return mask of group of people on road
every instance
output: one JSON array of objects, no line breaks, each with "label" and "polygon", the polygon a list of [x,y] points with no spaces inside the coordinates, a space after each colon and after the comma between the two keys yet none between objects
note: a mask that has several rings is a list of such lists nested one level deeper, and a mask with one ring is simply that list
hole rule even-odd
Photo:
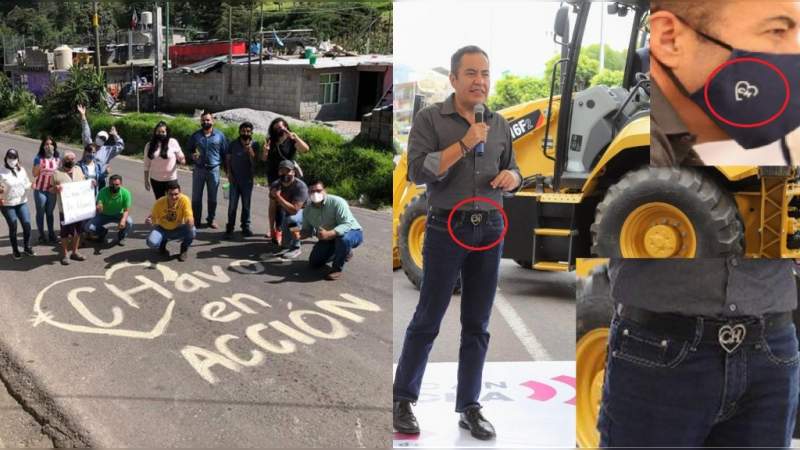
[{"label": "group of people on road", "polygon": [[[238,138],[231,143],[220,130],[214,128],[214,119],[211,112],[204,110],[200,117],[200,129],[191,135],[185,147],[191,156],[193,166],[191,199],[182,192],[178,179],[178,167],[187,164],[187,157],[165,121],[157,123],[144,149],[144,188],[155,195],[155,202],[145,223],[153,226],[146,240],[147,245],[168,256],[166,245],[169,240],[180,240],[179,261],[185,261],[198,228],[219,229],[215,218],[222,171],[227,175],[228,182],[223,188],[229,199],[224,238],[232,240],[239,206],[241,202],[240,226],[242,237],[251,237],[251,202],[255,181],[256,165],[259,160],[265,163],[269,190],[268,225],[265,237],[278,247],[273,255],[290,261],[301,256],[301,240],[314,236],[318,238],[309,257],[310,266],[317,268],[333,263],[325,278],[334,280],[340,277],[343,267],[363,240],[362,230],[345,200],[338,196],[327,194],[322,180],[307,185],[302,179],[302,171],[296,161],[297,154],[309,152],[309,145],[293,132],[284,118],[277,118],[270,123],[267,140],[260,147],[253,137],[254,125],[248,121],[240,124]],[[42,138],[30,177],[20,162],[19,152],[12,148],[6,152],[0,172],[0,208],[8,226],[13,259],[35,255],[31,242],[31,222],[27,203],[28,191],[33,190],[39,244],[54,244],[58,242],[54,229],[55,207],[59,206],[61,264],[86,260],[79,252],[82,237],[105,244],[109,224],[115,225],[117,234],[111,245],[124,246],[134,222],[131,213],[133,195],[123,184],[122,176],[111,172],[110,161],[124,150],[125,144],[113,126],[108,132],[100,131],[92,140],[85,107],[78,105],[77,110],[80,115],[84,150],[81,159],[72,151],[59,153],[56,140],[49,136]],[[66,184],[90,180],[95,199],[95,216],[66,224],[61,194]],[[207,191],[207,214],[204,221],[198,223],[203,211],[203,194]],[[21,252],[17,236],[18,223],[23,229],[23,240]]]}]

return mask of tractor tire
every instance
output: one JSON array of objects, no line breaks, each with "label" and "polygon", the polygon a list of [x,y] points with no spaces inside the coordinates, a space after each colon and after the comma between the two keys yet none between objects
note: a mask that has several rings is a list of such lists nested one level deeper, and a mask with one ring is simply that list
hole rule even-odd
[{"label": "tractor tire", "polygon": [[[409,280],[418,290],[421,286],[423,274],[422,264],[423,260],[422,254],[424,235],[427,213],[427,199],[424,193],[410,200],[400,218],[399,231],[399,241],[398,246],[403,270]],[[459,276],[453,291],[455,295],[461,292],[461,281]]]},{"label": "tractor tire", "polygon": [[578,445],[583,448],[596,448],[599,444],[599,434],[596,427],[602,393],[606,359],[609,327],[613,314],[613,303],[610,296],[610,286],[606,266],[602,265],[594,269],[587,279],[578,279],[576,287],[576,366],[577,370],[576,399],[576,434]]},{"label": "tractor tire", "polygon": [[628,173],[608,189],[602,202],[596,207],[595,220],[590,229],[592,237],[592,253],[602,257],[658,258],[668,257],[689,258],[704,258],[724,256],[732,254],[741,255],[744,249],[744,228],[733,196],[709,176],[694,168],[644,167]]},{"label": "tractor tire", "polygon": [[399,231],[399,241],[398,243],[402,267],[404,272],[411,283],[419,290],[422,280],[422,245],[425,227],[427,212],[427,196],[423,193],[410,201],[406,206],[400,218]]}]

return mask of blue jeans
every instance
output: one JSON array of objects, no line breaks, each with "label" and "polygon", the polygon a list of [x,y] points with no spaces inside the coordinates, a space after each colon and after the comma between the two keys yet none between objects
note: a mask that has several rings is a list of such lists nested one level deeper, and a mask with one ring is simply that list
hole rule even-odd
[{"label": "blue jeans", "polygon": [[[422,381],[429,354],[452,296],[459,274],[462,281],[461,308],[461,333],[455,411],[460,412],[473,405],[478,405],[482,382],[482,373],[490,336],[488,326],[498,280],[498,274],[503,242],[485,251],[472,251],[461,247],[452,239],[447,230],[447,218],[429,212],[423,249],[423,277],[418,305],[407,329],[395,376],[393,392],[394,400],[406,400],[414,402],[418,399]],[[502,217],[498,212],[476,226],[467,219],[452,223],[455,236],[464,244],[475,247],[486,246],[496,241],[501,235],[504,225]]]},{"label": "blue jeans", "polygon": [[294,215],[290,215],[279,206],[278,206],[277,211],[282,211],[284,219],[280,227],[282,232],[282,238],[281,247],[293,250],[300,248],[300,240],[295,238],[294,234],[289,229],[294,227],[299,228],[302,224],[303,210],[301,209]]},{"label": "blue jeans", "polygon": [[789,447],[794,428],[800,387],[798,343],[794,326],[790,324],[766,335],[750,329],[739,347],[729,354],[716,342],[717,336],[702,336],[702,327],[690,335],[679,336],[676,332],[654,331],[627,319],[615,316],[610,327],[609,350],[598,428],[601,434],[601,447],[644,447],[657,446],[676,447],[733,446],[752,447]]},{"label": "blue jeans", "polygon": [[34,190],[33,194],[36,212],[36,219],[37,229],[40,237],[44,236],[44,219],[47,218],[47,227],[50,237],[54,239],[55,235],[54,228],[54,211],[56,204],[56,194],[51,193],[46,191]]},{"label": "blue jeans", "polygon": [[[109,215],[97,214],[94,218],[89,221],[88,227],[88,231],[97,235],[100,239],[104,239],[108,232],[108,231],[104,226],[110,223],[118,224],[122,218],[122,214],[116,215]],[[126,227],[122,230],[118,230],[118,240],[123,240],[131,230],[133,226],[132,218],[129,215],[126,222]]]},{"label": "blue jeans", "polygon": [[229,194],[227,231],[232,231],[235,227],[236,215],[240,198],[242,205],[241,220],[241,230],[250,230],[250,208],[253,185],[252,183],[245,184],[241,184],[230,183]]},{"label": "blue jeans", "polygon": [[31,230],[30,215],[27,202],[16,206],[4,206],[0,209],[7,223],[9,231],[9,238],[13,251],[18,252],[17,227],[17,220],[21,223],[23,230],[23,248],[30,248],[30,240]]},{"label": "blue jeans", "polygon": [[220,170],[219,166],[209,169],[199,166],[195,166],[193,171],[192,194],[192,207],[195,220],[199,221],[202,216],[202,201],[204,188],[208,187],[208,198],[207,202],[208,208],[208,214],[206,222],[210,223],[214,221],[217,203],[217,195],[220,182]]},{"label": "blue jeans", "polygon": [[184,224],[172,230],[167,230],[159,226],[155,227],[148,236],[146,243],[149,248],[164,248],[168,240],[175,239],[181,240],[181,251],[185,251],[191,245],[196,234],[196,228]]},{"label": "blue jeans", "polygon": [[333,261],[332,267],[334,271],[341,271],[346,261],[347,256],[353,248],[358,247],[363,241],[363,235],[362,230],[351,230],[347,232],[342,236],[337,236],[334,240],[321,241],[317,242],[312,249],[309,259],[309,264],[313,267],[320,267],[330,261]]}]

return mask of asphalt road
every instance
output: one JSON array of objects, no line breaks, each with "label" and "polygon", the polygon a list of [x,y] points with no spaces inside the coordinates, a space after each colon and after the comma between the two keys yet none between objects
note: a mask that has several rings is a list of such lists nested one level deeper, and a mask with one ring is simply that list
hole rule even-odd
[{"label": "asphalt road", "polygon": [[[570,273],[540,272],[524,269],[509,260],[502,260],[500,267],[500,279],[489,329],[491,336],[487,361],[573,361],[575,356],[575,275]],[[405,330],[412,317],[420,294],[408,280],[402,270],[396,270],[393,275],[394,295],[394,335],[393,356],[395,364],[399,358]],[[460,323],[459,319],[460,297],[455,295],[451,302],[430,355],[430,362],[443,362],[456,361],[458,356]]]},{"label": "asphalt road", "polygon": [[[168,245],[173,257],[165,260],[144,246],[148,228],[142,223],[153,202],[152,193],[144,191],[142,163],[120,156],[110,164],[134,195],[132,213],[136,226],[125,247],[88,246],[81,250],[88,260],[63,267],[58,262],[58,251],[52,246],[35,246],[38,256],[12,261],[5,222],[0,225],[0,377],[56,445],[89,445],[107,447],[388,447],[390,437],[391,335],[390,213],[353,209],[365,231],[365,239],[339,281],[327,282],[305,265],[312,243],[304,243],[301,260],[288,263],[269,258],[271,247],[262,236],[225,242],[220,231],[200,229],[188,262],[176,261],[177,243]],[[0,133],[0,151],[16,147],[28,171],[39,141]],[[254,194],[253,230],[263,234],[266,224],[266,189],[258,188]],[[0,421],[20,412],[18,406],[1,404]],[[224,228],[227,205],[220,192],[217,221]],[[190,173],[182,172],[179,179],[186,193],[191,195]]]}]

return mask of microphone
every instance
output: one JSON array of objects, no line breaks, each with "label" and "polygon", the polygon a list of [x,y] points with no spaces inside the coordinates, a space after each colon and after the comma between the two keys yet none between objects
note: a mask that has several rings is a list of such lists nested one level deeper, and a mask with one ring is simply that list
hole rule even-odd
[{"label": "microphone", "polygon": [[[484,105],[479,103],[479,104],[475,105],[474,110],[475,123],[484,123],[484,115],[485,109]],[[484,142],[479,142],[474,149],[477,156],[483,156],[484,152]]]}]

